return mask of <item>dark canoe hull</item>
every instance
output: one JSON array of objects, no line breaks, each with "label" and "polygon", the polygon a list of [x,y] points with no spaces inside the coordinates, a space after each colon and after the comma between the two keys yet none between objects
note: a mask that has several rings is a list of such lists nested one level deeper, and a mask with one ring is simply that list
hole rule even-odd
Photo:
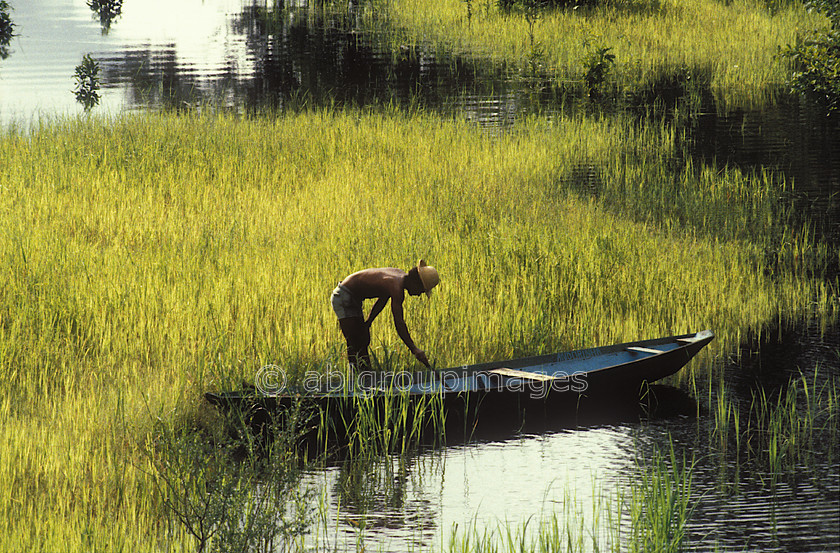
[{"label": "dark canoe hull", "polygon": [[373,374],[363,375],[349,387],[346,383],[336,386],[322,384],[274,391],[255,389],[205,394],[209,402],[222,408],[251,409],[255,406],[269,410],[290,405],[300,400],[339,412],[352,412],[354,402],[400,397],[411,400],[440,399],[447,407],[498,404],[511,406],[515,410],[527,405],[549,405],[548,400],[555,400],[567,405],[573,405],[582,397],[637,396],[643,382],[652,383],[677,372],[715,337],[711,330],[697,333],[511,360],[463,366],[423,373]]}]

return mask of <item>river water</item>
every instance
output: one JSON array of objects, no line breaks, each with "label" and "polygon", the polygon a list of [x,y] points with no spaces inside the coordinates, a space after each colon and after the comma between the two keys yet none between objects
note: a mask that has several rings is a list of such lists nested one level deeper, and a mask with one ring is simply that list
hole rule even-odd
[{"label": "river water", "polygon": [[[335,464],[310,472],[304,483],[321,491],[322,522],[306,542],[314,549],[409,551],[447,545],[452,537],[501,528],[504,533],[527,525],[530,532],[548,518],[584,520],[584,549],[606,548],[610,526],[607,514],[595,522],[593,513],[618,513],[615,506],[654,448],[694,460],[691,519],[688,532],[692,549],[734,551],[840,551],[840,461],[817,450],[806,461],[782,474],[715,447],[713,408],[718,391],[701,387],[696,398],[676,398],[689,406],[674,413],[589,422],[582,420],[542,429],[513,431],[408,456]],[[74,69],[89,52],[101,65],[101,112],[113,113],[162,106],[185,108],[212,104],[239,111],[280,108],[290,103],[361,105],[392,102],[417,103],[499,132],[536,107],[551,112],[550,102],[534,106],[533,97],[502,69],[465,60],[420,45],[391,51],[385,30],[372,31],[354,1],[335,11],[308,10],[305,2],[286,2],[287,9],[268,18],[260,15],[274,3],[236,0],[110,0],[110,18],[92,10],[85,0],[11,0],[16,35],[0,63],[0,124],[26,126],[41,117],[83,112],[72,93]],[[697,159],[779,171],[795,183],[797,204],[824,240],[840,242],[840,127],[796,99],[759,112],[741,111],[722,114],[708,105],[685,125],[686,144]],[[840,331],[806,324],[782,331],[760,343],[744,344],[741,356],[725,365],[726,387],[746,416],[753,393],[762,388],[773,394],[801,373],[822,383],[840,374]]]},{"label": "river water", "polygon": [[[467,537],[489,533],[505,545],[509,533],[531,540],[556,518],[563,525],[572,522],[573,544],[580,536],[582,551],[609,550],[618,543],[624,551],[630,536],[630,521],[613,522],[632,495],[632,483],[657,451],[693,463],[690,507],[693,511],[687,527],[688,551],[837,551],[840,546],[840,460],[818,444],[837,436],[820,435],[807,455],[780,471],[752,458],[729,437],[724,448],[715,434],[715,416],[707,408],[716,406],[718,390],[714,383],[711,390],[701,385],[696,398],[665,385],[656,392],[667,404],[660,411],[637,417],[631,414],[586,416],[516,428],[490,430],[465,443],[458,443],[408,456],[395,456],[333,464],[308,475],[307,484],[325,492],[321,508],[332,523],[323,532],[310,535],[307,544],[314,550],[352,550],[364,546],[366,551],[415,551],[446,547]],[[743,422],[748,418],[753,394],[765,389],[769,395],[784,389],[791,378],[804,377],[819,387],[837,376],[840,336],[836,329],[827,334],[814,327],[800,327],[757,343],[745,344],[738,359],[722,368]]]}]

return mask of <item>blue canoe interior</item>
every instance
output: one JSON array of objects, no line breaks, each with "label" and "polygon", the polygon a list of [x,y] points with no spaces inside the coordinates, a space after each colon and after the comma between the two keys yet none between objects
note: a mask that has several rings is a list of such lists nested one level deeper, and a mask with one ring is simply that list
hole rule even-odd
[{"label": "blue canoe interior", "polygon": [[580,396],[638,392],[643,382],[652,383],[677,372],[714,338],[713,332],[707,330],[696,333],[530,357],[413,373],[362,373],[349,384],[344,380],[300,384],[273,390],[257,387],[240,390],[204,394],[209,402],[224,409],[233,407],[248,408],[256,404],[273,409],[300,399],[322,404],[350,399],[386,397],[398,394],[408,397],[439,395],[449,398],[473,395],[507,397],[526,399],[566,396],[570,393]]}]

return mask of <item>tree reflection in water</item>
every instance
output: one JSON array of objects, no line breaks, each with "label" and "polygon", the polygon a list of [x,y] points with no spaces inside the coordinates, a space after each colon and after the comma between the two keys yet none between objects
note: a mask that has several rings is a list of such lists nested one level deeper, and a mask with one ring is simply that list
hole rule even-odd
[{"label": "tree reflection in water", "polygon": [[15,26],[11,19],[10,13],[12,8],[5,0],[0,0],[0,59],[5,59],[12,53],[7,49],[14,35],[13,31]]},{"label": "tree reflection in water", "polygon": [[101,26],[102,35],[109,33],[112,22],[122,14],[122,8],[123,0],[87,0],[87,5],[94,13],[98,18]]}]

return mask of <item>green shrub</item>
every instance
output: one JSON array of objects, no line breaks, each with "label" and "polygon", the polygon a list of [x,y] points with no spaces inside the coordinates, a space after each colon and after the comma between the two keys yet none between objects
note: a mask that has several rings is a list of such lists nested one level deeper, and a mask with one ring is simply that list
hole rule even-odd
[{"label": "green shrub", "polygon": [[794,92],[801,93],[811,98],[824,107],[829,114],[840,112],[840,2],[836,0],[816,0],[808,5],[831,18],[831,27],[824,31],[814,31],[806,38],[799,40],[795,46],[788,45],[780,54],[791,62],[793,69],[791,87]]}]

